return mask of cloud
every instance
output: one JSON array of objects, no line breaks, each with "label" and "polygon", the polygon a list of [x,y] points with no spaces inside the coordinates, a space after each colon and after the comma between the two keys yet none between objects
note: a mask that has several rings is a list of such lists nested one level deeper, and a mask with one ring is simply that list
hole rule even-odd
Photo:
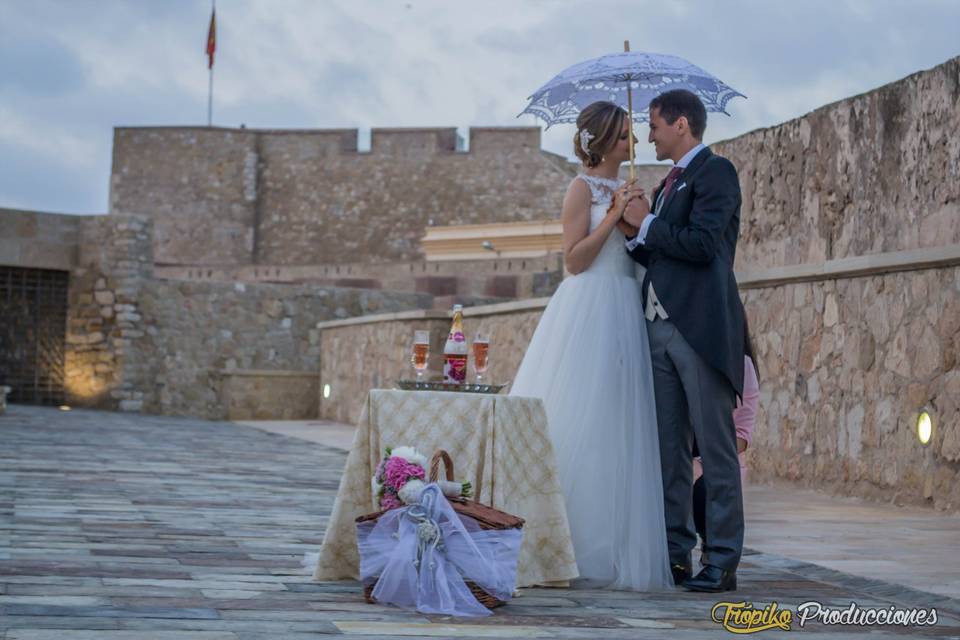
[{"label": "cloud", "polygon": [[39,157],[44,157],[49,161],[61,161],[72,165],[83,163],[96,149],[89,140],[71,133],[68,129],[58,126],[50,127],[45,121],[16,112],[0,104],[0,144],[31,151]]},{"label": "cloud", "polygon": [[[532,91],[569,64],[619,49],[628,37],[634,49],[676,53],[698,64],[750,96],[730,104],[731,117],[711,114],[707,140],[723,139],[799,116],[821,105],[870,89],[960,54],[953,31],[960,18],[960,4],[946,0],[907,2],[899,0],[810,0],[800,3],[766,3],[752,0],[651,2],[592,0],[456,3],[439,0],[380,1],[222,0],[218,4],[218,46],[214,82],[214,121],[225,126],[315,128],[342,127],[532,125],[533,117],[516,118]],[[210,6],[206,0],[166,0],[162,2],[0,1],[0,168],[0,205],[82,212],[106,211],[113,126],[199,124],[205,123],[208,76],[203,52]],[[571,128],[559,125],[543,133],[544,148],[570,157]],[[640,161],[653,160],[646,143],[640,143]]]}]

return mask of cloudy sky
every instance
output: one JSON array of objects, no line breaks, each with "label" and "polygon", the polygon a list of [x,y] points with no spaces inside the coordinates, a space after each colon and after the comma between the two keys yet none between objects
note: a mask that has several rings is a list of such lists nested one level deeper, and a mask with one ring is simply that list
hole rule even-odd
[{"label": "cloudy sky", "polygon": [[[533,125],[533,117],[516,118],[531,92],[567,65],[619,49],[627,38],[635,50],[673,53],[691,60],[750,97],[730,103],[731,117],[712,115],[706,136],[708,142],[784,121],[832,101],[857,94],[959,55],[960,2],[953,0],[672,0],[666,1],[522,0],[471,2],[446,0],[219,0],[214,125],[293,128],[357,127],[367,132],[371,127]],[[105,213],[108,199],[112,127],[120,125],[205,125],[208,76],[204,52],[210,0],[0,0],[0,206],[74,213]],[[545,132],[544,147],[570,156],[571,125]],[[640,161],[653,160],[645,143],[639,146]]]}]

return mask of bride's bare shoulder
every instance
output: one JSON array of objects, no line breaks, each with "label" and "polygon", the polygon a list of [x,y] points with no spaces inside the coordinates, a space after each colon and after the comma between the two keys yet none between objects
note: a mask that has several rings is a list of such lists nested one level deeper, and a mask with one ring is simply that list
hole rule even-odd
[{"label": "bride's bare shoulder", "polygon": [[589,200],[591,198],[592,190],[588,182],[580,174],[572,179],[568,186],[565,199],[572,199],[580,201],[585,200]]},{"label": "bride's bare shoulder", "polygon": [[561,218],[566,222],[576,221],[579,223],[587,224],[584,221],[588,220],[593,197],[592,189],[589,184],[578,176],[571,181],[564,198],[561,213]]}]

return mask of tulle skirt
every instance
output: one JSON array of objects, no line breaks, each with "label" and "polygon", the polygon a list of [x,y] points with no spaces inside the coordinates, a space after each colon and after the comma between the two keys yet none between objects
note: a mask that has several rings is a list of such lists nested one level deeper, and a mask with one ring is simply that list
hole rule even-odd
[{"label": "tulle skirt", "polygon": [[551,299],[534,334],[511,389],[511,395],[543,398],[556,457],[580,576],[614,589],[651,590],[672,585],[665,531],[659,451],[652,372],[639,282],[633,277],[585,272],[564,281]]}]

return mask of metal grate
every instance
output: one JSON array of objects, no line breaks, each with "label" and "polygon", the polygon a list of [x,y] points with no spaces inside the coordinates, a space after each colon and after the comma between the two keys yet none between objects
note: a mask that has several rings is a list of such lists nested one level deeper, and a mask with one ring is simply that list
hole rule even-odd
[{"label": "metal grate", "polygon": [[64,355],[69,277],[68,272],[51,270],[0,266],[0,385],[6,385],[12,388],[7,400],[16,403],[59,405],[64,403]]}]

